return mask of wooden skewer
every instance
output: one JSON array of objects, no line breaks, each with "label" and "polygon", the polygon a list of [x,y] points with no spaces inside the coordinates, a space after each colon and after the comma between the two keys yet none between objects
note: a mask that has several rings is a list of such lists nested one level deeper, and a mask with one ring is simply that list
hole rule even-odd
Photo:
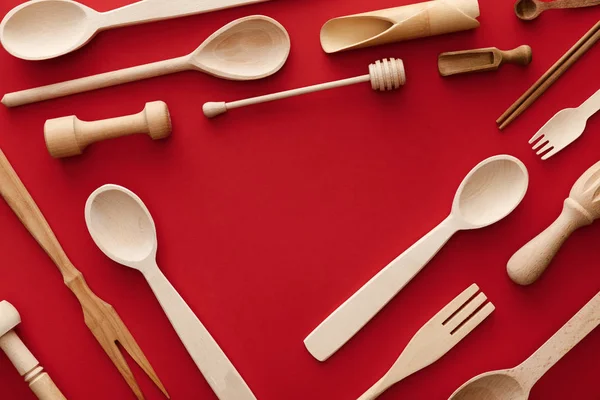
[{"label": "wooden skewer", "polygon": [[285,91],[267,95],[226,103],[227,102],[208,102],[203,105],[203,111],[206,117],[212,118],[226,112],[231,109],[267,102],[324,90],[351,85],[364,82],[371,82],[373,90],[385,91],[397,89],[404,84],[406,80],[404,66],[402,60],[398,59],[385,59],[377,61],[369,66],[369,74],[356,77]]},{"label": "wooden skewer", "polygon": [[500,125],[499,129],[502,130],[512,122],[520,115],[536,100],[568,69],[600,39],[600,20],[570,49],[532,86],[495,121]]}]

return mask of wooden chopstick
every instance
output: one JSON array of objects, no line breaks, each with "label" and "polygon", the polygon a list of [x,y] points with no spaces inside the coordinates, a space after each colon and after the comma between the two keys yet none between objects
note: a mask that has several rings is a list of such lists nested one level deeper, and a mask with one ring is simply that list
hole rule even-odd
[{"label": "wooden chopstick", "polygon": [[533,85],[496,120],[497,124],[500,124],[499,129],[502,130],[512,122],[520,115],[536,100],[568,69],[600,39],[600,20],[572,47]]}]

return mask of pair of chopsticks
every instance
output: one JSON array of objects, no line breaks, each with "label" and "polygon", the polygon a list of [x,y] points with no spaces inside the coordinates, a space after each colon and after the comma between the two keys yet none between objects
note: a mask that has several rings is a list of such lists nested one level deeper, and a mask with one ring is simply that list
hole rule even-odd
[{"label": "pair of chopsticks", "polygon": [[568,69],[600,39],[600,20],[568,51],[533,85],[514,103],[506,110],[502,116],[498,118],[496,122],[500,125],[498,129],[502,130],[516,119],[520,115],[536,100]]}]

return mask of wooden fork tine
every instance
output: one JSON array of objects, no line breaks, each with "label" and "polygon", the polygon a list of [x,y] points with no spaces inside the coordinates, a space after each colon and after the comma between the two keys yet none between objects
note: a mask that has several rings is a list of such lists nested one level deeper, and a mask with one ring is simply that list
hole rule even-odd
[{"label": "wooden fork tine", "polygon": [[457,313],[450,318],[445,325],[449,332],[453,331],[465,321],[482,305],[486,302],[487,298],[484,293],[480,292],[477,296],[470,301]]},{"label": "wooden fork tine", "polygon": [[434,318],[437,322],[442,323],[446,322],[452,315],[456,312],[472,297],[479,291],[478,285],[473,284],[465,290],[454,299],[439,312]]},{"label": "wooden fork tine", "polygon": [[452,339],[457,343],[461,341],[465,337],[482,322],[495,310],[495,306],[491,303],[488,303],[481,309],[476,313],[461,326],[457,331],[452,334]]}]

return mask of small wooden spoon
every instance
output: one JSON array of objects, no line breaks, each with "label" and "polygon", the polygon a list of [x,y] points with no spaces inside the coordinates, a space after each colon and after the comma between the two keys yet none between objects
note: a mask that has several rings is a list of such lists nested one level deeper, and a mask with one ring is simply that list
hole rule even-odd
[{"label": "small wooden spoon", "polygon": [[204,0],[200,1],[180,0],[145,0],[103,13],[98,12],[73,0],[32,0],[15,7],[5,17],[0,25],[0,40],[7,51],[16,57],[28,60],[40,60],[54,58],[71,52],[85,45],[100,31],[113,28],[190,15],[267,0]]},{"label": "small wooden spoon", "polygon": [[104,185],[92,193],[86,202],[85,211],[85,218],[88,229],[94,241],[104,254],[117,263],[138,270],[143,274],[185,347],[215,393],[220,400],[257,400],[238,372],[201,322],[160,270],[156,263],[157,240],[154,222],[148,210],[139,197],[126,188],[115,185]]},{"label": "small wooden spoon", "polygon": [[438,68],[441,76],[448,76],[458,74],[474,72],[492,71],[497,70],[502,64],[509,63],[524,65],[528,65],[532,59],[532,51],[529,45],[522,45],[512,50],[502,51],[494,47],[470,50],[443,53],[438,56]]},{"label": "small wooden spoon", "polygon": [[452,394],[449,400],[524,400],[528,399],[530,391],[538,380],[565,355],[600,324],[600,293],[598,293],[566,324],[528,359],[518,366],[512,369],[493,371],[478,375],[464,384]]},{"label": "small wooden spoon", "polygon": [[518,0],[515,4],[515,12],[518,18],[525,20],[532,20],[538,17],[543,11],[551,9],[557,9],[576,8],[594,6],[600,4],[600,0],[558,0],[550,1],[528,0]]},{"label": "small wooden spoon", "polygon": [[265,16],[255,15],[235,20],[224,26],[210,36],[191,54],[176,58],[101,74],[41,87],[7,94],[3,97],[2,102],[7,108],[70,95],[74,94],[188,70],[200,71],[216,77],[232,80],[256,80],[272,75],[281,69],[288,57],[291,46],[289,35],[283,26],[273,19]]}]

